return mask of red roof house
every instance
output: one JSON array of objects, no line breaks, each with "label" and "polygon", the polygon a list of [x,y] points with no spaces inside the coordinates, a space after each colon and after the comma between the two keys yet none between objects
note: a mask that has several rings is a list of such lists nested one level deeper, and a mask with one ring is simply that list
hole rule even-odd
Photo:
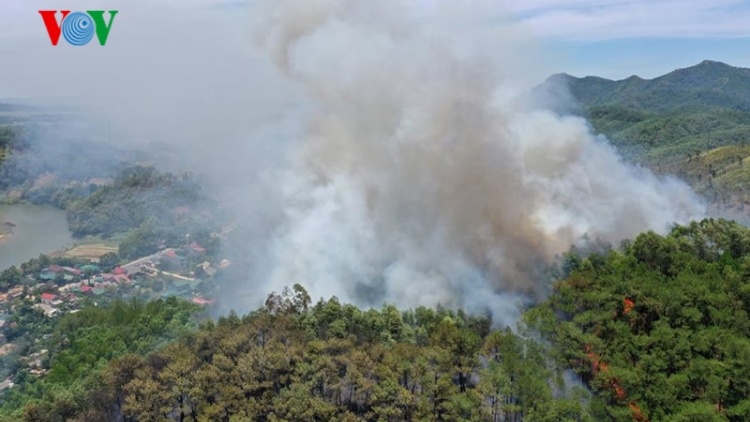
[{"label": "red roof house", "polygon": [[41,296],[42,303],[49,304],[56,298],[56,295],[49,293],[43,293]]},{"label": "red roof house", "polygon": [[194,251],[200,253],[202,253],[206,251],[206,249],[198,245],[197,243],[193,242],[188,247]]}]

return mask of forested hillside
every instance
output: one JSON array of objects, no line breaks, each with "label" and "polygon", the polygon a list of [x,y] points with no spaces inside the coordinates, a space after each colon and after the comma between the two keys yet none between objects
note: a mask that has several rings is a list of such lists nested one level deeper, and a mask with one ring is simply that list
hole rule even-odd
[{"label": "forested hillside", "polygon": [[[750,173],[744,169],[744,160],[750,156],[750,150],[744,147],[750,145],[750,69],[738,68],[719,62],[705,61],[698,65],[678,70],[649,81],[635,76],[624,80],[614,81],[592,76],[579,78],[564,74],[554,75],[541,89],[552,90],[562,87],[568,90],[576,104],[573,109],[588,119],[596,133],[604,134],[625,157],[643,164],[660,173],[676,175],[685,179],[712,202],[731,207],[744,206],[750,198]],[[729,160],[716,158],[731,155]]]},{"label": "forested hillside", "polygon": [[635,76],[619,81],[615,81],[592,76],[577,78],[563,74],[553,77],[566,79],[572,94],[586,107],[617,105],[627,108],[656,111],[676,110],[694,106],[704,107],[715,106],[750,111],[750,69],[738,68],[722,63],[707,60],[697,65],[682,69],[678,69],[663,76],[648,80]]},{"label": "forested hillside", "polygon": [[299,286],[268,298],[265,307],[241,318],[234,314],[209,323],[147,356],[125,354],[99,367],[97,383],[61,404],[54,397],[26,408],[26,421],[59,421],[63,410],[71,421],[107,421],[122,416],[127,421],[489,421],[744,422],[750,417],[750,229],[725,220],[706,220],[675,228],[666,237],[647,232],[617,249],[584,257],[573,251],[565,257],[563,278],[555,284],[551,299],[528,311],[519,329],[492,329],[488,318],[440,308],[401,311],[392,306],[367,311],[332,299],[312,305],[306,291]]},{"label": "forested hillside", "polygon": [[26,421],[210,421],[512,421],[594,421],[587,409],[584,389],[566,387],[561,367],[555,366],[543,344],[505,330],[491,330],[489,319],[469,316],[460,311],[419,308],[414,311],[400,311],[391,305],[379,310],[362,310],[332,298],[310,307],[310,298],[299,285],[292,291],[270,296],[264,308],[241,318],[233,314],[203,325],[202,329],[146,357],[131,354],[119,357],[108,364],[86,390],[29,406],[23,414]]},{"label": "forested hillside", "polygon": [[746,227],[723,220],[706,220],[686,227],[677,227],[665,238],[650,232],[641,235],[618,251],[582,258],[576,255],[567,257],[571,275],[558,283],[549,302],[525,315],[556,347],[557,356],[589,383],[600,398],[593,403],[608,415],[601,420],[628,421],[636,420],[665,421],[750,421],[750,233]]},{"label": "forested hillside", "polygon": [[[26,360],[20,359],[16,365],[21,369],[15,379],[15,388],[4,391],[0,405],[0,421],[65,421],[77,415],[81,406],[87,406],[86,401],[94,399],[96,390],[111,374],[104,371],[110,360],[120,358],[129,354],[145,354],[186,332],[197,328],[195,316],[197,306],[172,298],[147,303],[132,301],[128,303],[117,301],[104,309],[91,305],[76,313],[66,315],[52,326],[43,315],[32,308],[31,304],[24,304],[26,309],[10,322],[17,326],[8,334],[11,341],[17,336],[24,336],[33,342],[42,342],[46,348],[44,353],[35,357],[41,361],[39,366],[49,368],[46,376],[39,378],[23,367]],[[80,421],[89,421],[85,416]]]},{"label": "forested hillside", "polygon": [[138,228],[145,224],[149,224],[153,230],[173,225],[182,206],[188,213],[196,205],[201,197],[199,185],[187,174],[177,176],[167,173],[162,173],[151,167],[136,166],[124,170],[114,182],[98,189],[91,195],[70,205],[68,209],[68,219],[71,231],[77,236],[92,235],[110,235]]}]

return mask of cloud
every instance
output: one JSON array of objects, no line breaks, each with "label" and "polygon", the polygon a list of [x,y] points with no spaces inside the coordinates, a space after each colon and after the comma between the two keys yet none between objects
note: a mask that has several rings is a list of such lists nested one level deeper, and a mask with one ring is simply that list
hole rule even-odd
[{"label": "cloud", "polygon": [[544,0],[532,0],[523,2],[505,1],[506,6],[523,22],[531,27],[540,36],[579,42],[588,42],[637,37],[688,38],[723,37],[723,38],[750,37],[750,5],[742,0]]}]

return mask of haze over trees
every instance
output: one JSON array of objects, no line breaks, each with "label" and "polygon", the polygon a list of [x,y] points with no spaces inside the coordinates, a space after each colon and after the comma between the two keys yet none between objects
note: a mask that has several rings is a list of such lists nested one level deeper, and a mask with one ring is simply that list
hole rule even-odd
[{"label": "haze over trees", "polygon": [[[308,293],[299,285],[278,295],[272,293],[263,308],[241,318],[235,314],[202,323],[200,330],[189,334],[149,355],[139,355],[144,349],[129,348],[133,353],[119,355],[70,389],[26,406],[22,417],[28,421],[109,421],[121,417],[128,421],[383,421],[439,420],[444,421],[593,421],[583,400],[589,395],[583,388],[566,388],[561,368],[554,363],[543,343],[521,337],[507,329],[491,330],[489,318],[468,316],[461,311],[420,308],[405,312],[388,305],[379,310],[362,310],[334,298],[312,305]],[[52,365],[54,375],[63,381],[71,379],[69,369],[87,349],[68,348]],[[66,322],[64,327],[91,321],[90,314]],[[105,337],[114,328],[102,328]],[[119,311],[109,311],[110,319]]]},{"label": "haze over trees", "polygon": [[687,181],[711,202],[726,207],[743,208],[750,200],[750,175],[746,160],[750,155],[750,69],[733,67],[719,62],[705,61],[695,66],[677,70],[649,81],[635,76],[619,81],[614,81],[593,76],[579,78],[564,74],[554,75],[538,89],[543,91],[557,93],[573,111],[586,117],[596,132],[606,135],[610,141],[625,157],[642,163],[658,173],[675,175]]},{"label": "haze over trees", "polygon": [[727,220],[706,220],[674,228],[667,237],[648,232],[625,244],[621,250],[581,257],[574,253],[566,257],[570,275],[556,284],[553,295],[547,302],[526,315],[527,320],[554,344],[557,357],[582,377],[597,394],[591,408],[605,416],[602,420],[630,421],[638,413],[644,421],[746,421],[750,419],[750,242],[750,229]]},{"label": "haze over trees", "polygon": [[[313,304],[301,285],[269,296],[264,307],[241,318],[235,314],[202,323],[199,330],[184,332],[180,339],[144,356],[149,347],[120,347],[109,363],[101,362],[86,380],[86,388],[27,405],[22,415],[29,421],[83,420],[104,421],[119,415],[131,422],[159,420],[192,421],[252,420],[273,421],[634,421],[747,421],[750,415],[750,229],[730,221],[710,219],[675,228],[665,237],[648,231],[618,248],[582,256],[576,249],[566,255],[560,278],[549,300],[528,311],[518,331],[491,327],[490,319],[444,308],[399,310],[389,304],[378,310],[363,310],[333,298]],[[51,380],[70,383],[71,375],[90,350],[65,348],[52,363]],[[100,327],[88,317],[103,311],[92,311],[62,322],[55,332],[74,326]],[[185,314],[172,331],[191,321]],[[107,322],[123,311],[109,310]]]},{"label": "haze over trees", "polygon": [[[490,318],[444,307],[403,309],[385,303],[380,309],[365,309],[331,298],[314,303],[301,285],[270,296],[263,307],[242,317],[234,313],[213,320],[196,306],[173,298],[149,302],[115,300],[107,306],[86,306],[79,312],[51,321],[25,301],[16,306],[6,337],[28,351],[38,342],[52,346],[38,360],[46,375],[37,377],[26,368],[26,356],[8,365],[16,386],[1,393],[0,421],[56,422],[61,421],[231,421],[398,421],[587,422],[591,421],[732,422],[750,421],[750,229],[730,221],[709,219],[673,228],[667,236],[646,232],[614,249],[602,246],[586,251],[573,248],[551,272],[560,275],[547,300],[526,312],[519,328],[493,327]],[[750,129],[750,71],[709,61],[648,82],[634,77],[620,82],[564,76],[596,131],[607,134],[620,151],[660,172],[682,175],[711,200],[726,200],[734,205],[747,203],[745,160],[750,154],[746,139]],[[23,188],[22,200],[64,206],[76,235],[118,236],[119,252],[103,256],[100,265],[113,268],[123,259],[135,259],[152,253],[190,231],[193,239],[210,250],[218,248],[208,230],[194,230],[206,221],[184,219],[174,210],[199,204],[204,194],[192,177],[165,174],[148,167],[131,167],[104,186],[54,184],[39,190],[31,188],[33,177],[24,174],[0,182]],[[17,286],[52,263],[73,265],[44,256],[0,273],[0,289]],[[0,127],[0,150],[8,151],[23,133]],[[15,165],[0,167],[1,172],[14,172]]]}]

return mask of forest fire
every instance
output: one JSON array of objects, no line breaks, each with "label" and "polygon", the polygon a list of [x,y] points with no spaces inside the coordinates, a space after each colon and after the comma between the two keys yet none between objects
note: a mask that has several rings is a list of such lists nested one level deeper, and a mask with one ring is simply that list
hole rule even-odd
[{"label": "forest fire", "polygon": [[[591,374],[595,377],[600,373],[607,374],[610,369],[609,365],[601,360],[599,355],[593,351],[591,345],[587,344],[585,347],[585,352],[591,363]],[[618,401],[624,401],[627,395],[618,378],[612,376],[608,386],[614,390]],[[637,421],[650,422],[644,416],[642,411],[635,401],[631,401],[627,404],[633,413],[633,419]],[[634,309],[635,305],[634,301],[626,297],[623,300],[623,314],[628,314]]]}]

